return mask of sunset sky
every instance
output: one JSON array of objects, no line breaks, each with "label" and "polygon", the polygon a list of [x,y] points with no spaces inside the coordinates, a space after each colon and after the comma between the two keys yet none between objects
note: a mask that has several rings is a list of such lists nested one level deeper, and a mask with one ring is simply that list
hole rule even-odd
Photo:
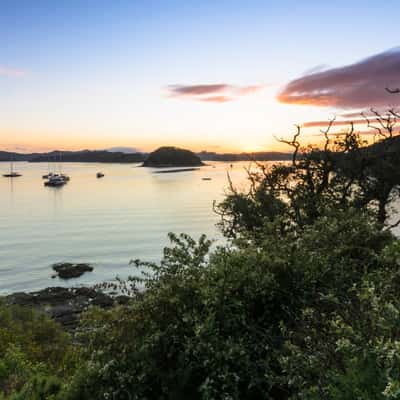
[{"label": "sunset sky", "polygon": [[331,1],[222,1],[177,1],[29,0],[0,0],[0,149],[25,152],[58,149],[99,149],[120,146],[128,146],[147,151],[162,145],[176,145],[194,150],[225,151],[254,151],[282,149],[273,137],[290,136],[295,123],[311,126],[304,131],[309,138],[317,137],[319,121],[325,121],[335,115],[339,118],[373,106],[382,109],[400,104],[400,96],[387,94],[384,87],[400,87],[400,56],[398,27],[400,10],[399,0],[388,0],[384,2],[341,0]]}]

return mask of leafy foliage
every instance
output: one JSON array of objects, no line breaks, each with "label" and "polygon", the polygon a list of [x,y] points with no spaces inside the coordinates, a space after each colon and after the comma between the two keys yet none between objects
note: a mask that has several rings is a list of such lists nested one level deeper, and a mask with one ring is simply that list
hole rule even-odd
[{"label": "leafy foliage", "polygon": [[70,388],[70,398],[167,399],[258,399],[381,398],[398,384],[396,351],[399,345],[399,303],[396,297],[400,284],[398,262],[400,255],[398,241],[388,232],[381,231],[379,223],[355,210],[338,211],[322,217],[300,235],[294,232],[277,236],[274,224],[266,224],[263,229],[263,241],[255,245],[243,238],[230,248],[219,248],[206,258],[209,243],[203,237],[198,244],[186,236],[171,236],[174,246],[166,251],[164,261],[159,265],[144,264],[150,270],[143,281],[146,290],[137,290],[131,305],[108,311],[92,310],[85,321],[83,339],[89,362]]},{"label": "leafy foliage", "polygon": [[[72,353],[72,346],[70,338],[58,325],[47,317],[28,308],[0,304],[0,392],[4,395],[17,392],[22,389],[27,390],[25,385],[39,375],[47,375],[51,372],[60,376],[65,376],[71,373],[76,358]],[[24,396],[25,399],[31,398]]]}]

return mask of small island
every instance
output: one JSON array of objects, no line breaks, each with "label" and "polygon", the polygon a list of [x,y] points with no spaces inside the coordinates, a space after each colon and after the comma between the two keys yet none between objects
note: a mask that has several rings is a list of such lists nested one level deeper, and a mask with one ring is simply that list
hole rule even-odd
[{"label": "small island", "polygon": [[166,167],[197,167],[205,165],[201,160],[196,154],[189,150],[175,147],[161,147],[148,155],[147,159],[144,161],[142,166],[147,167],[159,168]]}]

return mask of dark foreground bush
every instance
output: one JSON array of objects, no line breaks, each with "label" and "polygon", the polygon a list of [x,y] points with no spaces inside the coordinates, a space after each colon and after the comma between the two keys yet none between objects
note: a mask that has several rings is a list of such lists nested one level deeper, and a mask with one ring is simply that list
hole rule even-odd
[{"label": "dark foreground bush", "polygon": [[292,164],[279,165],[269,169],[261,165],[257,171],[249,174],[250,186],[248,192],[238,192],[233,187],[223,203],[216,207],[222,218],[221,227],[230,241],[228,245],[209,253],[210,243],[203,236],[198,243],[185,235],[178,237],[171,235],[173,247],[167,250],[160,265],[135,263],[148,272],[142,281],[131,281],[133,297],[131,305],[107,311],[92,310],[86,317],[82,338],[86,362],[76,375],[66,392],[70,399],[114,398],[123,399],[379,399],[400,397],[399,369],[400,319],[399,284],[400,243],[385,226],[387,204],[398,197],[399,176],[382,172],[382,159],[386,163],[385,171],[396,170],[397,158],[385,143],[381,147],[365,150],[358,135],[352,130],[333,141],[325,131],[326,144],[322,149],[309,148],[301,150],[297,133],[290,143],[295,149]]},{"label": "dark foreground bush", "polygon": [[84,334],[86,363],[79,372],[69,390],[70,399],[116,398],[121,399],[324,399],[380,399],[395,393],[398,384],[399,311],[400,276],[399,272],[400,248],[398,241],[365,216],[355,211],[327,215],[308,228],[300,238],[294,234],[283,237],[275,235],[273,226],[265,226],[263,242],[255,248],[251,245],[217,249],[206,261],[209,242],[202,238],[198,244],[186,237],[172,237],[175,247],[167,252],[161,265],[145,266],[153,271],[145,281],[146,291],[137,293],[131,305],[108,311],[93,310],[87,317],[84,326],[91,334]]},{"label": "dark foreground bush", "polygon": [[[61,377],[70,375],[74,364],[74,359],[70,337],[54,322],[47,317],[31,309],[18,306],[11,306],[0,303],[0,397],[15,393],[24,388],[23,392],[26,393],[26,385],[36,380],[39,375],[48,376],[53,374]],[[26,395],[20,398],[31,399],[37,398]]]}]

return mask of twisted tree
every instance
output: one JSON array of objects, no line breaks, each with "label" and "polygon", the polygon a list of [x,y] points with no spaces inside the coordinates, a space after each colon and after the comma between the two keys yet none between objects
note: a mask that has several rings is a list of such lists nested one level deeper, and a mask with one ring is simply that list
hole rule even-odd
[{"label": "twisted tree", "polygon": [[374,132],[373,143],[369,144],[363,137],[363,133],[356,130],[354,123],[350,121],[347,129],[338,133],[332,132],[336,119],[329,121],[326,129],[321,130],[322,144],[315,146],[302,146],[300,140],[302,127],[298,126],[291,140],[279,139],[279,141],[288,145],[294,150],[291,164],[283,163],[271,166],[254,161],[258,168],[254,171],[248,170],[249,184],[248,192],[238,191],[230,181],[229,192],[225,200],[214,208],[222,216],[220,225],[224,233],[230,237],[237,237],[243,231],[252,232],[256,235],[265,223],[279,219],[279,233],[303,228],[313,223],[330,209],[341,210],[355,208],[362,209],[369,213],[384,227],[392,227],[399,224],[400,220],[390,224],[388,217],[388,208],[393,201],[399,197],[400,177],[400,138],[396,136],[396,129],[400,113],[391,108],[385,114],[371,108],[369,115],[361,113],[369,133]]}]

